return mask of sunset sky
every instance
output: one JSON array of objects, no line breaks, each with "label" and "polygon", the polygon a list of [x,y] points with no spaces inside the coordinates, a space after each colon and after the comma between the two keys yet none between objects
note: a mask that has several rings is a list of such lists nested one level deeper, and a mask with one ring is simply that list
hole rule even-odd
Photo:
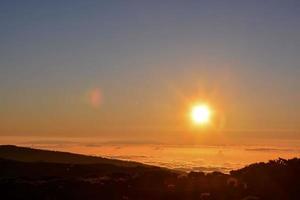
[{"label": "sunset sky", "polygon": [[[203,1],[105,1],[57,1],[10,1],[0,1],[0,136],[76,137],[99,138],[110,140],[142,141],[151,141],[168,143],[223,143],[228,140],[269,139],[300,139],[300,1],[295,0]],[[201,128],[192,123],[189,117],[191,106],[198,102],[207,104],[213,111],[212,124]]]}]

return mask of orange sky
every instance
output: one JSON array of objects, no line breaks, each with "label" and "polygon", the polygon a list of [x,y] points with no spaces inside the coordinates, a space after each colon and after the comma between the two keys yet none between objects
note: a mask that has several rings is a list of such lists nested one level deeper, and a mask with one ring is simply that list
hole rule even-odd
[{"label": "orange sky", "polygon": [[[95,137],[110,140],[126,140],[153,141],[165,143],[207,144],[224,143],[231,141],[242,141],[246,144],[249,139],[300,139],[300,81],[299,8],[291,1],[268,3],[260,1],[250,1],[246,3],[230,3],[205,1],[177,2],[134,2],[126,4],[120,2],[90,3],[83,1],[66,2],[52,1],[48,4],[31,2],[14,4],[9,2],[0,3],[3,13],[0,23],[0,136],[49,137],[57,138],[66,137]],[[215,112],[210,127],[198,128],[192,125],[189,117],[190,107],[195,102],[206,102]]]}]

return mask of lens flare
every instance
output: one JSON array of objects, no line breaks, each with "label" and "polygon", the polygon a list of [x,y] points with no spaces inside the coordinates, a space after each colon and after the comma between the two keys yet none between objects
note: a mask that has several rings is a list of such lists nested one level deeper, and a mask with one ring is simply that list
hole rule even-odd
[{"label": "lens flare", "polygon": [[91,106],[95,108],[99,108],[102,102],[102,94],[100,89],[98,88],[94,88],[96,89],[91,90],[89,94],[89,101]]}]

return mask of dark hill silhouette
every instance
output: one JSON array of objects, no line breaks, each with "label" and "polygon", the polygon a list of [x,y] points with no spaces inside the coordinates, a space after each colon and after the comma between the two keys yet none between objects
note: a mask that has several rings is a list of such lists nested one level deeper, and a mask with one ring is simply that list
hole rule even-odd
[{"label": "dark hill silhouette", "polygon": [[280,158],[276,160],[272,160],[267,163],[255,163],[238,170],[231,171],[231,175],[236,177],[240,180],[246,183],[251,193],[265,198],[265,199],[276,194],[276,199],[300,199],[300,189],[299,191],[300,183],[300,159],[295,158],[288,160]]},{"label": "dark hill silhouette", "polygon": [[[282,159],[274,160],[267,163],[255,163],[238,170],[234,170],[227,174],[216,172],[206,174],[202,172],[196,172],[184,173],[157,167],[144,165],[132,162],[126,162],[115,160],[111,161],[107,159],[103,162],[102,158],[85,156],[81,155],[50,151],[38,150],[13,146],[1,146],[0,151],[0,199],[83,199],[106,199],[127,200],[131,199],[152,200],[160,199],[185,200],[277,200],[300,200],[300,194],[299,190],[300,180],[300,159],[296,158],[288,160]],[[29,156],[25,158],[21,156]]]},{"label": "dark hill silhouette", "polygon": [[137,162],[129,161],[124,161],[113,159],[109,159],[96,156],[89,156],[78,154],[63,152],[36,149],[25,147],[20,147],[12,145],[0,145],[0,158],[18,161],[29,162],[44,162],[57,163],[80,164],[109,164],[121,166],[131,166],[133,167],[138,166],[142,166],[143,164]]}]

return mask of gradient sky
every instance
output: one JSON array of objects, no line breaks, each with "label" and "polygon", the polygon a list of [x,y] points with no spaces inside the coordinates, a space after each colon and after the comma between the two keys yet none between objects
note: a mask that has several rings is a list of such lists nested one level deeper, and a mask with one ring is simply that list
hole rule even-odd
[{"label": "gradient sky", "polygon": [[[207,142],[216,136],[209,132],[217,132],[225,138],[300,138],[300,2],[296,0],[200,1],[79,1],[73,0],[67,1],[18,1],[0,1],[0,136],[49,136],[94,137],[132,140],[173,141],[188,141],[193,139],[195,135],[211,135],[206,138]],[[191,130],[186,119],[189,104],[194,101],[206,101],[216,110],[221,125],[216,130]]]}]

